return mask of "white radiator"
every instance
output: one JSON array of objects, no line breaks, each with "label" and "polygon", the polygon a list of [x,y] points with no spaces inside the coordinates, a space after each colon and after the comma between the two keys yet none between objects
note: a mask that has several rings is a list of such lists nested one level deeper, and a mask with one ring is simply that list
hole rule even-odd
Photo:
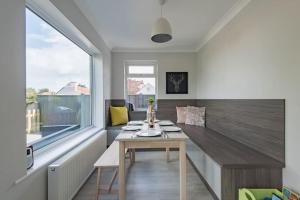
[{"label": "white radiator", "polygon": [[71,200],[75,195],[93,171],[94,168],[93,165],[96,161],[106,149],[106,131],[102,131],[86,141],[50,165],[48,167],[48,200]]}]

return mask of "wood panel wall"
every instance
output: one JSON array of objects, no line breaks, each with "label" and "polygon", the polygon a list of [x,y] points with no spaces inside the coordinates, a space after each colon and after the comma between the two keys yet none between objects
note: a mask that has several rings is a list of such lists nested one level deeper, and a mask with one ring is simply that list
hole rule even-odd
[{"label": "wood panel wall", "polygon": [[222,200],[238,200],[238,190],[245,187],[248,188],[273,188],[282,189],[282,168],[243,168],[239,169],[233,168],[222,168],[222,176],[221,183],[222,187],[221,191],[222,195]]},{"label": "wood panel wall", "polygon": [[217,100],[197,100],[197,106],[206,106],[206,127],[216,131],[228,137],[249,147],[273,158],[285,164],[285,100],[270,99],[272,100],[264,99],[265,100],[254,99],[219,99]]},{"label": "wood panel wall", "polygon": [[110,106],[125,106],[125,100],[123,99],[108,99],[110,100],[105,100],[105,119],[106,127],[109,126],[111,126],[111,123],[110,110],[109,111]]},{"label": "wood panel wall", "polygon": [[197,104],[197,100],[195,99],[158,99],[157,102],[157,118],[162,120],[167,119],[173,121],[175,124],[177,120],[177,117],[176,106],[180,107],[183,106],[188,106],[188,105],[192,106],[196,106]]},{"label": "wood panel wall", "polygon": [[[185,106],[189,105],[194,106],[206,106],[206,127],[220,133],[229,138],[245,145],[285,164],[285,100],[279,99],[209,99],[205,100],[189,99],[157,99],[157,119],[168,119],[176,123],[177,119],[176,106]],[[120,106],[125,106],[125,99],[118,99],[116,100],[106,100],[105,104],[106,120],[110,125],[109,105]],[[128,114],[135,120],[142,119],[143,113],[138,113],[138,115],[132,114]]]}]

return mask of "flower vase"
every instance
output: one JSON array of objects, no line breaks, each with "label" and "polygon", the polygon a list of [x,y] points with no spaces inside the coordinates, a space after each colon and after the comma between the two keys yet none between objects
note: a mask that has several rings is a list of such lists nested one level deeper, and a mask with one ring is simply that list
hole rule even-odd
[{"label": "flower vase", "polygon": [[149,127],[150,128],[154,128],[154,114],[153,105],[151,104],[149,104],[147,112],[147,120]]}]

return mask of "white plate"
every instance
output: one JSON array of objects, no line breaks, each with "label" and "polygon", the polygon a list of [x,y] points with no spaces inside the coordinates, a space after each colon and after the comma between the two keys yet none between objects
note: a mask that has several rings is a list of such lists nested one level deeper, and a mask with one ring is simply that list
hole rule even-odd
[{"label": "white plate", "polygon": [[161,126],[170,126],[174,125],[174,123],[170,121],[160,121],[158,124]]},{"label": "white plate", "polygon": [[122,130],[129,131],[135,131],[143,129],[142,128],[142,126],[126,126],[122,127]]},{"label": "white plate", "polygon": [[181,128],[173,126],[169,126],[171,127],[163,127],[162,130],[166,132],[178,132],[182,130]]},{"label": "white plate", "polygon": [[142,125],[145,123],[142,121],[132,121],[128,122],[128,125]]},{"label": "white plate", "polygon": [[149,130],[145,130],[137,132],[136,135],[142,137],[151,137],[160,136],[162,132],[160,131],[162,130],[152,129],[147,129]]}]

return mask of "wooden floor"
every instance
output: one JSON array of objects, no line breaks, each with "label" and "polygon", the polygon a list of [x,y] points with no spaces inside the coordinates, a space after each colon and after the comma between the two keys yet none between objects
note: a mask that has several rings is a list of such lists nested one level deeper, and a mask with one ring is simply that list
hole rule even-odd
[{"label": "wooden floor", "polygon": [[[179,178],[178,171],[179,173],[178,152],[171,152],[171,161],[167,163],[164,152],[136,152],[136,162],[134,165],[127,169],[127,200],[179,200]],[[213,199],[209,192],[190,163],[188,161],[187,174],[187,196],[187,200],[213,200]],[[95,200],[96,176],[95,171],[82,188],[74,199],[77,200]],[[104,183],[108,182],[111,176],[112,170],[109,170],[103,173],[102,179]],[[118,199],[117,195],[101,195],[101,200],[116,200]],[[117,183],[115,183],[114,188],[117,188]]]}]

